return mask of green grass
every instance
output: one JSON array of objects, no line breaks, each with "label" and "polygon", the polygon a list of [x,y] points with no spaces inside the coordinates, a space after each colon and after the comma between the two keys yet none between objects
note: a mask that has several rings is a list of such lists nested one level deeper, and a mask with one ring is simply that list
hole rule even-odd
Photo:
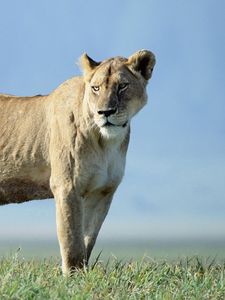
[{"label": "green grass", "polygon": [[175,262],[162,262],[143,259],[142,261],[124,262],[115,259],[105,263],[98,261],[90,266],[88,270],[77,271],[72,277],[66,278],[62,276],[58,261],[51,260],[27,261],[20,259],[15,255],[12,257],[2,258],[0,262],[0,300],[8,299],[12,300],[23,299],[27,300],[32,299],[109,299],[179,299],[225,299],[225,263],[213,261],[204,261],[196,257]]}]

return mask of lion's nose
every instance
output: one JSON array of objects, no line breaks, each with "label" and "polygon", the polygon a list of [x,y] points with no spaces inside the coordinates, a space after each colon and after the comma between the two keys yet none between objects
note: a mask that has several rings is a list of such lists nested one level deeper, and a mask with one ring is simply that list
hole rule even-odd
[{"label": "lion's nose", "polygon": [[116,109],[109,109],[107,110],[100,110],[99,109],[98,114],[102,115],[106,115],[104,116],[107,117],[115,113],[116,111]]}]

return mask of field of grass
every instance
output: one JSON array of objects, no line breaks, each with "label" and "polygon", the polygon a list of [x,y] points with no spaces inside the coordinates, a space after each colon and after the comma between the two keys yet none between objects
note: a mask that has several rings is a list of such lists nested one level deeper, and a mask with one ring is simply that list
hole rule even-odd
[{"label": "field of grass", "polygon": [[[224,241],[125,241],[98,241],[93,253],[89,269],[76,272],[71,278],[65,278],[61,275],[58,241],[22,241],[6,241],[1,240],[0,245],[0,300],[6,299],[10,300],[49,299],[134,299],[197,299],[201,300],[208,299],[212,300],[225,299],[225,245]],[[100,257],[96,264],[96,258],[102,250]]]},{"label": "field of grass", "polygon": [[62,276],[58,261],[52,259],[46,260],[24,260],[20,258],[16,255],[3,258],[0,261],[0,299],[18,300],[41,299],[109,299],[173,299],[225,299],[225,263],[207,260],[203,261],[196,257],[189,259],[185,259],[175,262],[169,262],[146,260],[125,262],[111,259],[111,261],[102,263],[100,259],[92,264],[89,268],[76,272],[72,277],[66,278]]}]

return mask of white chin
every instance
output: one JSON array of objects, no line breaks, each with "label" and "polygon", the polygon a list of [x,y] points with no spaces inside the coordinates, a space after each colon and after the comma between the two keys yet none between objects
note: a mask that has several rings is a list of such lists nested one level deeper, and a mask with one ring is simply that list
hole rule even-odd
[{"label": "white chin", "polygon": [[108,139],[112,139],[116,138],[123,137],[127,131],[127,127],[117,126],[105,126],[100,128],[100,132],[102,135],[104,137]]}]

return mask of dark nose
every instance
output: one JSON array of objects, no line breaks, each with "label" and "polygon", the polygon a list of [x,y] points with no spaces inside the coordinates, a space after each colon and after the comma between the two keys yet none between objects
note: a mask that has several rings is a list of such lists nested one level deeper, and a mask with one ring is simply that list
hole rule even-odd
[{"label": "dark nose", "polygon": [[100,110],[99,109],[98,114],[102,115],[106,115],[104,116],[107,117],[115,113],[116,111],[116,109],[109,109],[107,110]]}]

